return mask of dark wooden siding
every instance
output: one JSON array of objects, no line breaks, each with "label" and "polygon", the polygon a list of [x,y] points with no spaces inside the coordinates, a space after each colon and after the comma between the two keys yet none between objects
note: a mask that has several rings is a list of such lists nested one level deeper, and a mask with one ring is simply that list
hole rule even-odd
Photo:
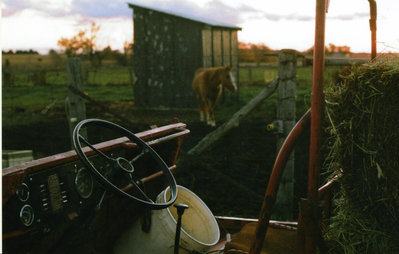
[{"label": "dark wooden siding", "polygon": [[202,39],[203,59],[203,67],[211,67],[213,66],[213,62],[212,45],[212,32],[211,27],[207,27],[202,30]]},{"label": "dark wooden siding", "polygon": [[202,30],[203,24],[179,18],[177,18],[175,26],[176,30],[175,37],[175,53],[174,68],[176,69],[175,76],[176,84],[175,97],[179,104],[177,107],[194,107],[197,105],[195,96],[192,90],[192,81],[195,70],[202,66]]},{"label": "dark wooden siding", "polygon": [[202,42],[201,38],[202,24],[177,17],[141,8],[134,8],[134,67],[137,80],[135,87],[135,103],[137,106],[148,107],[166,108],[173,107],[195,107],[195,97],[191,88],[191,83],[195,70],[202,66]]}]

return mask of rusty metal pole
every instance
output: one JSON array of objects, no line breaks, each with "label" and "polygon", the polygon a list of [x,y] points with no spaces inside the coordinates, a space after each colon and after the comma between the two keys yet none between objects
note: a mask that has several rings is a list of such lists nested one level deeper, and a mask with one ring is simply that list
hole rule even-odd
[{"label": "rusty metal pole", "polygon": [[303,133],[308,127],[310,123],[310,110],[308,110],[297,123],[291,131],[287,137],[280,150],[275,161],[271,175],[268,183],[267,188],[264,199],[262,205],[258,223],[253,241],[250,248],[250,254],[260,254],[262,247],[267,231],[269,224],[269,222],[275,202],[278,191],[279,185],[281,179],[287,162],[296,142]]},{"label": "rusty metal pole", "polygon": [[326,0],[316,0],[316,13],[315,36],[313,68],[312,98],[311,107],[311,123],[309,160],[308,183],[308,198],[305,209],[311,213],[305,216],[307,216],[305,223],[305,250],[307,254],[316,253],[316,248],[318,236],[318,231],[319,223],[317,213],[318,215],[318,189],[321,164],[321,152],[322,124],[324,108],[324,96],[323,92],[324,76],[325,48],[325,31],[326,9]]},{"label": "rusty metal pole", "polygon": [[369,19],[371,34],[371,60],[374,60],[376,57],[377,50],[376,45],[376,34],[377,26],[376,22],[377,18],[377,5],[375,0],[369,0],[370,8],[370,21]]}]

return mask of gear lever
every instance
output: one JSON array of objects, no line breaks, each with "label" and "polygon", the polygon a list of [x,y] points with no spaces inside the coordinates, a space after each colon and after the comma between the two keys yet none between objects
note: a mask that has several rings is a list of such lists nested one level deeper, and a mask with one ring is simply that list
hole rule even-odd
[{"label": "gear lever", "polygon": [[174,250],[174,254],[178,254],[179,252],[180,233],[181,229],[181,222],[182,216],[185,210],[185,209],[189,208],[189,206],[184,204],[175,204],[174,206],[177,210],[178,219],[177,221],[176,230],[175,241]]}]

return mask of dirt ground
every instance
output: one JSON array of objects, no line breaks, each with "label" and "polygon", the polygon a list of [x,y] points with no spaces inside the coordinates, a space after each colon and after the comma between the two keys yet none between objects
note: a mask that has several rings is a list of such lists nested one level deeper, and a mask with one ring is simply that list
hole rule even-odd
[{"label": "dirt ground", "polygon": [[[199,142],[205,136],[214,129],[199,121],[197,110],[134,110],[133,103],[121,101],[108,104],[106,111],[95,105],[87,104],[87,117],[104,119],[118,123],[134,132],[138,132],[148,129],[150,125],[160,125],[168,124],[175,117],[186,124],[191,133],[184,139],[176,173],[177,183],[190,189],[202,198],[215,215],[232,216],[258,217],[268,178],[271,172],[276,154],[275,141],[275,136],[266,130],[266,125],[273,120],[250,116],[242,121],[239,126],[233,129],[209,149],[198,156],[190,156],[186,153]],[[44,116],[39,110],[31,109],[15,113],[24,114],[28,117],[34,115],[37,120],[27,125],[24,121],[20,121],[11,127],[3,127],[3,149],[32,149],[36,158],[66,151],[71,149],[68,127],[63,106],[51,108]],[[297,178],[302,182],[302,172],[306,171],[306,153],[298,149],[296,153],[296,161],[298,165],[296,172]],[[299,141],[299,147],[306,147],[306,137]],[[297,186],[296,193],[302,193],[303,184]]]}]

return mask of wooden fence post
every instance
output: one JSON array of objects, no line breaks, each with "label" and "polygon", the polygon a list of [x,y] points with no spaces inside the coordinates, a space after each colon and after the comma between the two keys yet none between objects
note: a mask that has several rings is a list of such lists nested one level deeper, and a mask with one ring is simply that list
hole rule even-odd
[{"label": "wooden fence post", "polygon": [[[72,138],[72,134],[75,127],[80,121],[86,119],[86,111],[84,98],[83,98],[78,94],[83,92],[83,85],[82,64],[81,60],[77,57],[69,57],[67,61],[67,74],[68,94],[65,105],[66,109],[67,120],[69,125],[70,135]],[[82,130],[81,134],[87,138],[86,130]],[[71,146],[73,150],[73,143],[71,138]]]},{"label": "wooden fence post", "polygon": [[[277,122],[279,122],[281,126],[281,132],[277,133],[277,152],[279,151],[285,139],[294,126],[295,124],[296,102],[296,72],[297,54],[295,50],[283,50],[279,52],[279,71],[278,69],[279,77],[278,95],[277,110]],[[280,183],[276,201],[276,210],[279,211],[279,216],[288,219],[292,219],[294,215],[293,211],[294,205],[294,150],[288,160]]]}]

